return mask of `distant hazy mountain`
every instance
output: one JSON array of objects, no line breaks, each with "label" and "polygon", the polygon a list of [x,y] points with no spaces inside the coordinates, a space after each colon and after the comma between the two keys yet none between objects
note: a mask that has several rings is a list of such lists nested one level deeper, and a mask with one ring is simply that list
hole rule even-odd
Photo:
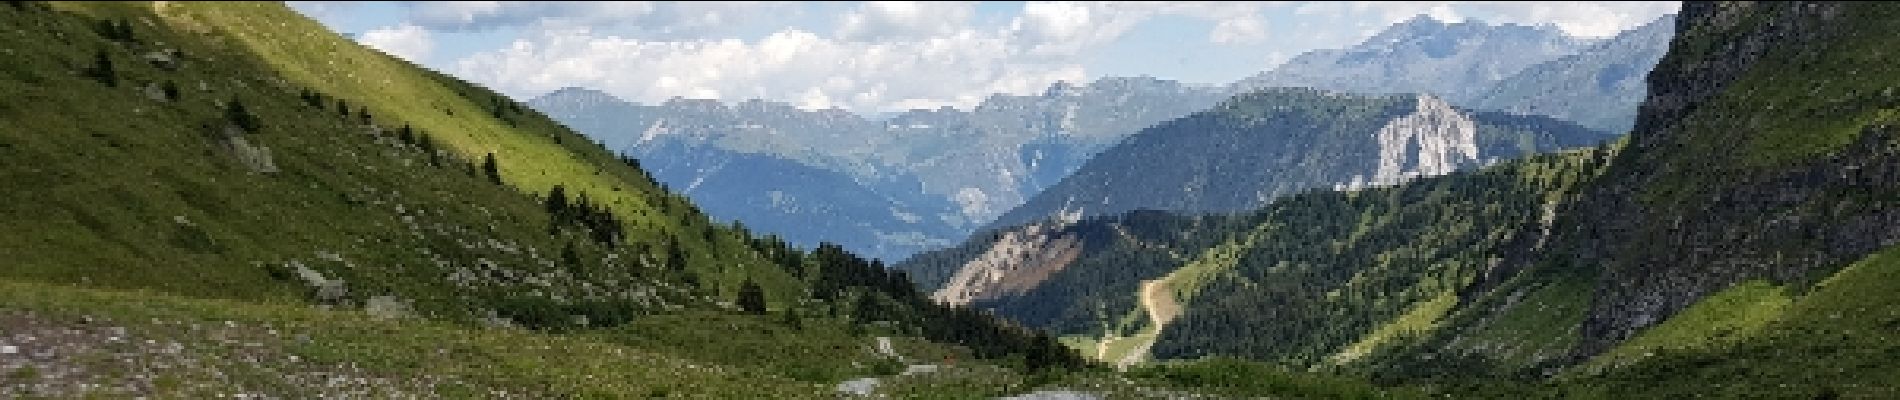
[{"label": "distant hazy mountain", "polygon": [[1571,37],[1550,26],[1535,27],[1511,24],[1491,25],[1480,22],[1446,23],[1422,15],[1392,26],[1362,43],[1348,48],[1311,51],[1297,56],[1281,66],[1238,82],[1235,86],[1248,91],[1270,87],[1306,87],[1365,94],[1432,93],[1460,105],[1482,96],[1496,83],[1530,66],[1574,54],[1590,45],[1590,41]]},{"label": "distant hazy mountain", "polygon": [[1562,148],[1593,145],[1611,136],[1551,118],[1462,110],[1430,95],[1361,96],[1308,89],[1272,89],[1240,95],[1213,109],[1147,129],[1102,152],[1064,180],[991,223],[997,227],[1022,224],[1069,212],[1084,217],[1113,215],[1140,209],[1198,212],[1231,212],[1256,208],[1277,197],[1312,189],[1393,185],[1420,176],[1440,175],[1460,169]]},{"label": "distant hazy mountain", "polygon": [[1591,46],[1576,54],[1535,65],[1499,82],[1471,103],[1472,107],[1526,114],[1547,115],[1575,122],[1600,131],[1619,133],[1628,131],[1634,121],[1638,105],[1644,97],[1646,85],[1643,79],[1665,53],[1674,34],[1675,16],[1669,15]]},{"label": "distant hazy mountain", "polygon": [[[1454,105],[1587,120],[1592,128],[1626,127],[1641,93],[1639,77],[1654,64],[1670,33],[1665,20],[1599,43],[1569,37],[1554,28],[1469,22],[1448,24],[1422,17],[1400,23],[1354,47],[1309,52],[1278,68],[1226,87],[1198,87],[1153,78],[1106,78],[1084,85],[1059,82],[1039,95],[994,95],[970,111],[942,108],[863,117],[839,110],[802,110],[787,104],[757,100],[726,104],[711,100],[676,99],[649,106],[627,102],[597,91],[571,88],[553,92],[529,102],[532,106],[616,149],[631,153],[655,165],[694,165],[698,168],[658,170],[655,177],[672,185],[714,185],[729,199],[711,199],[687,190],[717,218],[738,220],[806,246],[829,240],[880,258],[899,259],[923,249],[954,244],[980,225],[1001,226],[1049,215],[1020,215],[992,225],[993,219],[1021,205],[1076,170],[1094,155],[1138,130],[1210,107],[1237,91],[1287,86],[1366,94],[1428,93]],[[881,211],[804,209],[796,213],[750,207],[725,208],[722,204],[768,204],[786,199],[830,199]],[[1221,203],[1214,210],[1254,204],[1319,181],[1301,180],[1298,184],[1261,193],[1216,194],[1194,193],[1179,197]],[[777,173],[746,169],[788,162],[812,169],[786,178],[827,176],[819,181],[769,189],[752,179]],[[1035,206],[1036,213],[1062,209],[1060,204]],[[1565,91],[1561,96],[1524,96],[1547,91]],[[803,222],[826,217],[836,219],[822,224]],[[1384,179],[1369,173],[1362,184]],[[862,194],[862,199],[842,199],[848,193]],[[689,151],[655,151],[664,148],[693,149]]]},{"label": "distant hazy mountain", "polygon": [[[1228,95],[1227,88],[1190,86],[1151,78],[1105,78],[1086,85],[1058,83],[1039,95],[994,95],[969,112],[955,109],[916,110],[870,119],[839,110],[806,111],[782,103],[754,100],[725,105],[716,101],[675,99],[655,105],[634,104],[594,90],[568,88],[533,99],[529,105],[613,148],[635,155],[650,165],[674,165],[678,168],[656,168],[656,178],[699,198],[697,186],[718,187],[724,198],[700,201],[715,218],[736,219],[804,246],[830,240],[879,258],[898,259],[925,248],[953,244],[976,227],[1061,179],[1098,151],[1142,128],[1210,107]],[[736,204],[780,204],[787,199],[830,199],[852,207],[804,207],[797,212]],[[767,177],[824,177],[801,185],[793,181],[759,182]],[[793,175],[750,168],[793,168],[794,164],[808,169]],[[828,217],[824,224],[807,223]]]}]

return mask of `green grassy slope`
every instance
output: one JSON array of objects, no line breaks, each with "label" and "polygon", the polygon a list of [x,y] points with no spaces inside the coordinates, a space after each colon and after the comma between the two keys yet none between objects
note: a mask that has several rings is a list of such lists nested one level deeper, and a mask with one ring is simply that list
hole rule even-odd
[{"label": "green grassy slope", "polygon": [[6,345],[25,356],[0,363],[0,397],[101,398],[149,397],[170,398],[211,398],[243,393],[298,398],[345,396],[491,398],[623,398],[646,397],[732,398],[824,398],[830,385],[800,382],[749,368],[712,364],[590,338],[537,334],[519,331],[468,328],[410,319],[385,320],[358,313],[224,300],[191,299],[148,292],[113,291],[0,281],[0,323],[7,327]]},{"label": "green grassy slope", "polygon": [[[0,135],[7,161],[0,170],[20,190],[9,190],[0,211],[21,227],[0,234],[14,261],[4,276],[118,287],[152,287],[187,295],[283,300],[303,289],[285,265],[294,262],[349,285],[351,301],[387,293],[418,301],[423,311],[460,315],[476,311],[448,309],[480,293],[543,292],[543,297],[661,303],[666,292],[605,294],[602,286],[670,287],[679,283],[654,269],[669,243],[677,242],[691,270],[728,298],[746,276],[760,281],[775,301],[801,286],[782,270],[768,267],[733,231],[712,225],[681,198],[664,193],[633,168],[532,112],[504,112],[517,125],[495,119],[468,97],[499,99],[496,95],[449,79],[416,74],[406,63],[354,46],[275,4],[172,4],[157,12],[144,3],[60,4],[57,11],[5,8],[0,16],[11,32],[3,39],[13,58],[0,85],[18,97],[0,107],[11,127]],[[549,217],[532,195],[561,182],[626,220],[626,245],[612,248],[591,243],[581,231],[548,235]],[[272,58],[276,53],[236,45],[252,38],[219,18],[244,19],[311,42],[322,42],[371,66],[331,66],[330,61]],[[262,122],[257,133],[234,135],[269,154],[275,172],[264,172],[243,162],[244,151],[225,135],[227,102],[239,101]],[[110,40],[96,33],[94,20],[131,22],[135,40]],[[97,52],[114,61],[116,86],[85,77]],[[504,186],[491,185],[473,165],[489,152],[497,153]],[[374,75],[375,84],[321,75],[300,79],[281,70]],[[393,106],[432,103],[459,106],[459,117]],[[175,71],[143,60],[143,56],[174,51],[179,54]],[[438,152],[398,139],[401,126],[410,126]],[[143,93],[169,84],[178,88],[177,100],[160,100]],[[305,89],[326,94],[314,107],[298,98]],[[572,242],[580,263],[567,263],[560,252]],[[332,102],[347,102],[350,116],[340,116]],[[412,86],[434,90],[409,94],[396,89]],[[368,104],[369,125],[357,117]],[[645,205],[667,204],[665,214]]]},{"label": "green grassy slope", "polygon": [[[138,291],[159,301],[175,296],[281,307],[310,306],[424,320],[470,329],[485,325],[521,326],[813,383],[886,372],[889,360],[859,349],[874,335],[921,336],[962,346],[910,345],[992,361],[1014,355],[1016,366],[1072,365],[1074,358],[1024,329],[924,302],[903,277],[835,248],[807,251],[710,221],[683,198],[658,187],[637,166],[493,92],[413,66],[344,40],[276,3],[24,3],[0,5],[0,51],[10,58],[0,69],[0,121],[0,218],[9,222],[0,235],[0,281]],[[757,282],[767,316],[742,314],[741,282]],[[565,188],[570,206],[556,214],[542,198],[554,184]],[[482,164],[489,153],[500,161],[493,177]],[[614,225],[625,235],[600,239]],[[727,334],[741,326],[754,334]]]},{"label": "green grassy slope", "polygon": [[1778,287],[1756,280],[1707,297],[1670,320],[1652,327],[1587,364],[1550,380],[1525,383],[1472,380],[1433,389],[1468,397],[1567,398],[1614,399],[1637,398],[1892,398],[1900,394],[1900,371],[1892,364],[1900,350],[1900,298],[1896,298],[1893,283],[1900,280],[1900,247],[1890,248],[1848,266],[1804,294],[1791,294]]},{"label": "green grassy slope", "polygon": [[1217,273],[1186,268],[1188,276],[1212,276],[1195,284],[1184,315],[1164,330],[1154,350],[1159,358],[1193,358],[1214,354],[1239,356],[1306,367],[1354,360],[1441,329],[1457,310],[1487,295],[1513,273],[1494,269],[1498,260],[1537,250],[1550,214],[1570,200],[1578,187],[1603,169],[1614,148],[1541,155],[1480,170],[1423,179],[1405,185],[1348,192],[1314,192],[1281,200],[1245,217],[1254,228],[1244,246]]}]

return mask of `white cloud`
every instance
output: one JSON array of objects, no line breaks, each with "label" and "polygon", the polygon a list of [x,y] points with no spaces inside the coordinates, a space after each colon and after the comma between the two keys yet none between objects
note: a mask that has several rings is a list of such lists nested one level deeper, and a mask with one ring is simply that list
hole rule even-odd
[{"label": "white cloud", "polygon": [[845,15],[836,36],[841,39],[856,40],[876,40],[915,39],[950,34],[967,27],[968,22],[974,12],[974,3],[965,2],[876,1],[863,3],[858,9]]},{"label": "white cloud", "polygon": [[1210,40],[1216,43],[1231,44],[1257,43],[1267,39],[1266,24],[1258,18],[1237,18],[1220,21],[1210,33]]},{"label": "white cloud", "polygon": [[[862,113],[945,106],[970,107],[993,93],[1036,94],[1058,79],[1081,83],[1093,78],[1081,64],[1144,23],[1165,15],[1206,23],[1207,42],[1270,54],[1236,55],[1276,64],[1309,49],[1345,47],[1393,23],[1422,14],[1446,21],[1473,19],[1489,23],[1552,24],[1574,35],[1606,36],[1676,10],[1677,3],[1339,2],[1027,2],[1013,15],[978,14],[975,3],[871,2],[832,8],[831,18],[799,20],[820,26],[786,24],[789,15],[820,9],[802,4],[633,2],[612,3],[450,2],[410,4],[412,23],[424,31],[402,30],[427,42],[427,30],[474,30],[507,27],[525,28],[507,47],[473,53],[448,67],[463,76],[523,97],[571,85],[599,88],[631,100],[653,103],[676,97],[717,98],[728,102],[762,97],[811,109],[836,107]],[[428,46],[399,46],[395,30],[377,47],[404,54],[427,54]],[[1291,27],[1270,26],[1267,14],[1289,13],[1297,17]],[[1297,32],[1297,43],[1274,37],[1275,32]],[[1182,29],[1179,22],[1163,29]]]},{"label": "white cloud", "polygon": [[1012,51],[1004,35],[967,30],[918,40],[887,42],[858,42],[826,38],[801,30],[783,30],[751,43],[735,39],[676,41],[658,41],[595,35],[584,29],[549,32],[515,41],[509,48],[475,54],[455,64],[459,74],[518,95],[533,95],[567,86],[595,87],[631,100],[653,103],[676,97],[738,99],[761,98],[787,101],[806,108],[838,107],[861,113],[892,111],[896,107],[932,108],[944,105],[970,107],[990,93],[1034,93],[1056,80],[1080,81],[1088,78],[1081,67],[1072,63],[1044,62]]},{"label": "white cloud", "polygon": [[431,53],[434,45],[430,32],[418,26],[409,24],[403,24],[398,26],[373,29],[365,32],[358,36],[359,42],[365,45],[416,63],[423,63]]},{"label": "white cloud", "polygon": [[412,23],[434,30],[488,30],[502,28],[526,28],[534,30],[555,30],[581,28],[599,29],[614,27],[628,27],[637,30],[644,36],[678,38],[703,38],[713,36],[760,21],[783,17],[798,8],[796,4],[777,2],[744,2],[560,1],[406,1]]}]

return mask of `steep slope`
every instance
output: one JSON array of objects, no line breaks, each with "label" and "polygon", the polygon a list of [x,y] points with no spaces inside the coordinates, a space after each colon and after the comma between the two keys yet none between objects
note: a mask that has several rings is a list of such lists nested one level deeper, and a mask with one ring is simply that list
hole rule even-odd
[{"label": "steep slope", "polygon": [[[791,290],[792,278],[748,251],[713,251],[740,247],[738,240],[693,215],[689,203],[658,190],[642,173],[599,151],[577,151],[584,139],[545,120],[501,109],[524,126],[512,127],[482,109],[495,95],[440,76],[423,75],[395,60],[336,38],[278,5],[252,4],[224,7],[193,4],[70,4],[61,7],[108,21],[132,21],[134,40],[110,40],[97,35],[87,18],[55,11],[19,10],[7,22],[31,34],[8,36],[15,55],[4,84],[26,101],[9,101],[1,111],[18,124],[5,131],[8,181],[39,190],[6,190],[4,212],[14,228],[0,234],[12,261],[1,271],[6,277],[253,300],[294,298],[358,306],[379,295],[412,302],[417,312],[454,320],[476,321],[496,312],[516,320],[535,306],[623,308],[636,313],[686,301],[677,277],[641,271],[660,262],[658,249],[673,249],[689,255],[680,266],[705,276],[712,292],[751,276],[777,290]],[[594,229],[554,221],[539,201],[516,190],[535,191],[534,182],[561,183],[595,200],[594,208],[615,211],[620,246],[592,238]],[[256,51],[248,44],[332,48],[297,65],[361,64],[357,69],[280,69],[264,58],[284,50]],[[420,100],[405,103],[382,96],[347,97],[329,93],[370,88],[357,80]],[[112,81],[75,76],[73,69],[100,71],[100,57],[114,65]],[[477,166],[491,153],[498,161],[493,178]],[[300,81],[279,71],[341,78]],[[400,107],[441,107],[424,112],[403,111]],[[254,35],[284,36],[282,40],[254,39]],[[564,136],[572,150],[552,139]]]},{"label": "steep slope", "polygon": [[1896,109],[1900,109],[1900,77],[1892,73],[1890,51],[1900,39],[1888,33],[1900,28],[1900,7],[1877,3],[1685,3],[1671,51],[1649,77],[1650,91],[1624,154],[1556,229],[1567,251],[1547,260],[1602,268],[1597,292],[1583,326],[1578,355],[1593,355],[1669,317],[1700,299],[1746,280],[1763,279],[1802,290],[1847,264],[1900,242],[1900,189],[1892,178],[1900,175],[1900,155],[1894,151]]},{"label": "steep slope", "polygon": [[[1611,153],[1607,148],[1538,156],[1478,170],[1420,179],[1403,185],[1347,191],[1315,191],[1284,198],[1258,210],[1239,215],[1187,217],[1146,210],[1118,217],[1085,219],[1053,229],[1039,225],[1008,229],[957,249],[922,254],[898,268],[977,270],[1005,277],[970,288],[953,281],[943,287],[982,295],[968,298],[969,303],[1059,334],[1099,339],[1104,361],[1147,358],[1147,345],[1158,358],[1192,358],[1209,354],[1232,355],[1296,365],[1315,365],[1350,362],[1439,323],[1460,298],[1485,294],[1468,288],[1496,286],[1516,272],[1492,269],[1492,259],[1533,253],[1542,248],[1551,219],[1588,179],[1601,171]],[[1052,273],[1025,274],[1032,263],[995,262],[983,258],[1000,252],[1015,260],[1061,260]],[[1075,246],[1048,246],[996,244],[1020,237],[1073,238]],[[1039,276],[1034,286],[1011,285],[1014,276]]]},{"label": "steep slope", "polygon": [[1491,25],[1476,21],[1445,23],[1424,15],[1419,16],[1389,27],[1361,43],[1345,49],[1326,49],[1304,53],[1273,69],[1235,83],[1238,93],[1274,87],[1304,87],[1364,94],[1429,93],[1460,105],[1471,104],[1495,84],[1530,66],[1574,54],[1592,43],[1565,35],[1552,26]]},{"label": "steep slope", "polygon": [[[0,68],[0,89],[17,98],[0,104],[0,175],[9,183],[0,210],[10,229],[0,230],[0,280],[52,290],[116,289],[129,294],[84,303],[108,312],[146,296],[164,305],[184,296],[286,311],[302,305],[387,318],[416,318],[477,332],[486,326],[527,328],[551,336],[568,333],[788,379],[825,384],[890,368],[884,356],[835,352],[879,333],[958,343],[962,353],[983,361],[1016,356],[1023,370],[1077,366],[1078,359],[1045,336],[978,314],[931,304],[900,274],[831,246],[808,251],[712,222],[683,197],[669,193],[628,160],[491,91],[424,70],[343,39],[276,3],[12,3],[0,8],[1,43],[11,60]],[[0,309],[38,311],[40,306],[8,300]],[[768,333],[769,341],[741,333],[708,335],[733,329]],[[714,382],[724,374],[687,374]],[[249,321],[273,323],[269,314]]]},{"label": "steep slope", "polygon": [[[607,144],[653,163],[680,165],[715,165],[723,159],[751,159],[763,165],[787,160],[848,177],[851,183],[828,176],[806,184],[809,188],[765,189],[726,193],[745,203],[767,203],[776,198],[835,199],[864,204],[888,203],[870,208],[889,211],[851,213],[818,211],[784,214],[766,210],[736,210],[708,207],[716,218],[735,219],[803,245],[829,240],[880,258],[899,259],[927,248],[944,246],[1076,169],[1088,157],[1139,129],[1209,107],[1226,95],[1225,89],[1196,87],[1150,78],[1104,78],[1083,86],[1058,82],[1042,94],[1027,96],[995,95],[968,112],[949,108],[902,112],[882,121],[869,120],[837,110],[803,111],[786,104],[753,100],[726,105],[716,101],[675,99],[656,105],[631,104],[596,91],[569,87],[537,98],[529,104]],[[703,182],[737,188],[749,187],[749,181],[721,181],[771,173],[752,169],[735,169],[720,177],[706,170],[655,175],[677,188],[680,182]],[[802,220],[833,219],[841,229],[807,226]],[[679,147],[717,149],[686,153],[661,150]],[[856,227],[866,227],[879,233],[871,235]]]},{"label": "steep slope", "polygon": [[1420,176],[1433,176],[1531,154],[1598,143],[1610,137],[1569,123],[1538,117],[1463,111],[1431,96],[1410,95],[1367,97],[1303,89],[1272,89],[1235,97],[1217,108],[1150,128],[1099,154],[1075,173],[993,222],[991,226],[1006,226],[1038,220],[1065,211],[1089,216],[1110,215],[1138,209],[1151,209],[1192,212],[1230,212],[1257,208],[1276,198],[1316,188],[1392,185]]},{"label": "steep slope", "polygon": [[1575,54],[1531,66],[1494,84],[1490,89],[1468,104],[1473,108],[1505,111],[1522,114],[1544,115],[1575,122],[1595,130],[1616,133],[1627,132],[1634,123],[1638,106],[1644,98],[1645,84],[1643,79],[1667,51],[1675,26],[1675,16],[1668,15],[1646,24],[1623,32],[1614,37],[1592,45]]},{"label": "steep slope", "polygon": [[[1302,323],[1301,295],[1323,305],[1357,297],[1346,293],[1311,294],[1312,279],[1250,279],[1210,285],[1203,291],[1228,286],[1244,296],[1203,297],[1233,305],[1224,312],[1218,303],[1190,304],[1188,315],[1169,328],[1155,351],[1194,351],[1221,344],[1215,339],[1195,339],[1191,331],[1210,329],[1225,337],[1307,329],[1321,337],[1251,344],[1235,350],[1313,364],[1323,352],[1301,353],[1297,348],[1316,341],[1383,342],[1382,349],[1349,362],[1383,379],[1467,380],[1476,377],[1545,378],[1597,357],[1555,388],[1614,397],[1633,393],[1797,396],[1888,395],[1898,383],[1888,364],[1871,355],[1890,351],[1893,331],[1861,328],[1885,322],[1877,273],[1835,271],[1854,260],[1870,260],[1857,268],[1879,270],[1892,260],[1870,255],[1896,244],[1894,176],[1898,173],[1890,123],[1897,102],[1883,90],[1899,82],[1881,66],[1900,18],[1900,7],[1875,3],[1685,3],[1670,52],[1649,77],[1649,94],[1627,144],[1577,183],[1530,228],[1499,231],[1515,238],[1502,247],[1480,246],[1475,259],[1450,265],[1478,265],[1476,278],[1453,278],[1457,305],[1443,312],[1405,284],[1371,292],[1373,303],[1414,304],[1409,312],[1380,324],[1403,324],[1416,312],[1440,315],[1390,338],[1333,338],[1356,313]],[[1410,238],[1386,242],[1391,255],[1472,249],[1468,243],[1430,244]],[[1846,306],[1829,288],[1844,279],[1876,279],[1846,284],[1866,299]],[[1234,324],[1218,315],[1277,315],[1271,325]],[[1788,317],[1809,301],[1826,305],[1827,316]],[[1473,221],[1439,221],[1438,229],[1461,229]],[[1479,197],[1459,203],[1485,206],[1505,199]],[[1282,256],[1241,263],[1285,266]],[[1447,276],[1403,274],[1394,276],[1422,282]],[[1368,270],[1352,270],[1352,282],[1377,277]],[[1317,235],[1307,239],[1333,244],[1337,235]],[[1173,333],[1202,345],[1175,345]],[[1269,301],[1232,300],[1264,295]],[[1841,341],[1863,345],[1814,345]],[[1801,361],[1771,361],[1770,355]]]}]

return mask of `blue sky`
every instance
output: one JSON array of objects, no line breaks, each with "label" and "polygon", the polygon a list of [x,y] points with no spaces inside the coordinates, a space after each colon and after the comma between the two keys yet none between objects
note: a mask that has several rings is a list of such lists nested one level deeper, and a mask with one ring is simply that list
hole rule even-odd
[{"label": "blue sky", "polygon": [[1105,76],[1149,76],[1201,84],[1226,84],[1265,70],[1307,50],[1348,47],[1388,25],[1421,14],[1444,20],[1555,26],[1575,36],[1606,37],[1677,10],[1676,2],[757,2],[686,3],[647,2],[292,2],[292,7],[372,47],[499,90],[523,100],[569,85],[599,89],[629,100],[653,104],[673,97],[712,98],[730,102],[756,98],[787,102],[809,109],[840,108],[863,114],[943,106],[970,107],[992,93],[1036,93],[1056,81],[1086,82]]}]

